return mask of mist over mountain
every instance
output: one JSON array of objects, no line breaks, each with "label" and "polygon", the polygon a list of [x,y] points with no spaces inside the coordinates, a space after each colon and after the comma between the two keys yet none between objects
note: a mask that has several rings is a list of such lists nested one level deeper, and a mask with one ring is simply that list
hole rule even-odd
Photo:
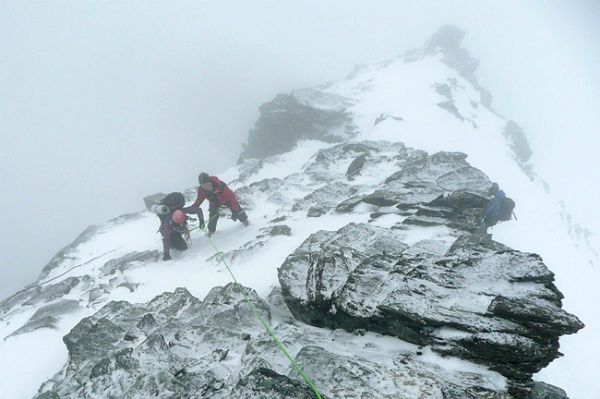
[{"label": "mist over mountain", "polygon": [[[586,234],[575,227],[534,162],[536,152],[522,123],[505,117],[496,110],[494,93],[478,81],[478,61],[464,45],[465,30],[445,24],[420,46],[380,62],[355,68],[345,79],[281,93],[264,103],[239,157],[237,165],[216,174],[234,190],[251,221],[248,227],[222,217],[215,234],[208,237],[201,228],[192,231],[190,248],[163,262],[156,215],[149,211],[124,214],[87,229],[49,261],[35,283],[24,287],[0,303],[0,357],[1,391],[14,398],[120,397],[305,398],[367,397],[380,398],[588,398],[600,389],[595,378],[600,352],[600,320],[597,313],[598,257]],[[481,223],[494,181],[516,202],[515,219],[482,230]],[[273,328],[306,378],[291,365],[258,318]],[[177,186],[190,203],[195,197],[195,187]],[[230,270],[241,285],[232,284]]]}]

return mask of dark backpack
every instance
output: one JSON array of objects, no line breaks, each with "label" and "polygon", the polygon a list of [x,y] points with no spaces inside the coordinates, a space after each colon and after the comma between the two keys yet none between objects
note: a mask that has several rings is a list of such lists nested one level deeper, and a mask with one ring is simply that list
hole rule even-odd
[{"label": "dark backpack", "polygon": [[508,221],[512,219],[512,217],[513,211],[515,207],[515,202],[510,198],[506,197],[502,199],[502,200],[498,214],[498,220],[501,221]]},{"label": "dark backpack", "polygon": [[182,193],[176,192],[172,192],[163,198],[160,202],[161,205],[168,205],[171,210],[183,207],[185,204],[185,198]]}]

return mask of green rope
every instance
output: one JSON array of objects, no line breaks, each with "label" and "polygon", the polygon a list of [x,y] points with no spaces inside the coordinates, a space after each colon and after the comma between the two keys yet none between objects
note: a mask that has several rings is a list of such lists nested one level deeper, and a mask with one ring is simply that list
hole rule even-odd
[{"label": "green rope", "polygon": [[[259,321],[276,344],[279,350],[285,355],[292,367],[304,380],[310,387],[318,399],[322,399],[318,389],[314,383],[296,362],[289,353],[282,342],[278,338],[271,327],[260,315],[257,309],[250,299],[245,289],[238,281],[224,258],[223,253],[218,248],[210,237],[207,235],[209,241],[215,250],[220,262],[225,266],[235,284],[240,290],[244,297],[245,301],[251,309],[255,316]],[[205,227],[201,230],[207,231]]]}]

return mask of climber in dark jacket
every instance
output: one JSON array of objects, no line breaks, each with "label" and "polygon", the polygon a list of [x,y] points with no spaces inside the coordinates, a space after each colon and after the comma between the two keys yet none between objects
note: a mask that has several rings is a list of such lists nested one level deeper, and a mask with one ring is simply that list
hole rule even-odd
[{"label": "climber in dark jacket", "polygon": [[168,194],[155,209],[161,223],[159,229],[162,236],[163,248],[163,261],[171,260],[170,251],[171,247],[181,251],[188,249],[186,240],[189,240],[189,230],[187,226],[187,214],[193,214],[197,215],[200,226],[204,227],[204,220],[203,213],[200,207],[194,206],[184,207],[185,203],[185,198],[181,193],[176,192]]},{"label": "climber in dark jacket", "polygon": [[500,190],[497,183],[493,183],[489,191],[490,195],[494,195],[484,212],[484,217],[483,222],[485,229],[486,234],[488,228],[498,223],[502,206],[503,201],[506,197],[504,191]]},{"label": "climber in dark jacket", "polygon": [[248,226],[248,218],[245,212],[239,204],[235,195],[231,189],[223,182],[215,176],[211,176],[203,172],[198,177],[199,185],[196,199],[192,206],[199,207],[206,198],[209,202],[209,211],[208,232],[209,236],[215,232],[217,223],[219,216],[219,210],[221,206],[226,206],[231,210],[233,221],[238,220]]}]

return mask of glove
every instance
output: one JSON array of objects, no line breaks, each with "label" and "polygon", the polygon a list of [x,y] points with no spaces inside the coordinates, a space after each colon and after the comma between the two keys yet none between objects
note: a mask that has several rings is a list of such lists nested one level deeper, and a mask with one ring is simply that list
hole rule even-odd
[{"label": "glove", "polygon": [[163,261],[167,261],[172,259],[170,255],[171,254],[164,254],[163,257]]},{"label": "glove", "polygon": [[233,221],[237,221],[238,217],[238,213],[237,212],[233,212],[235,213],[232,213],[231,218]]}]

